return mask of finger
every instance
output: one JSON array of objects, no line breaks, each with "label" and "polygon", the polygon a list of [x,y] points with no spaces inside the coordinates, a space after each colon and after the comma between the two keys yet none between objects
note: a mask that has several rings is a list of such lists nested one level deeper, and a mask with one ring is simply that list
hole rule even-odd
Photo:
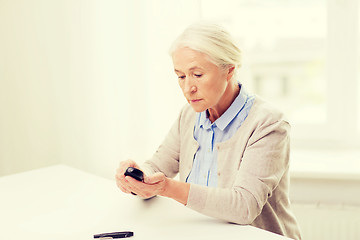
[{"label": "finger", "polygon": [[144,183],[133,178],[129,176],[127,176],[126,175],[125,180],[128,184],[127,187],[130,191],[135,193],[140,196],[141,196],[149,190],[150,185]]},{"label": "finger", "polygon": [[119,164],[119,168],[124,170],[125,171],[128,167],[132,167],[139,168],[139,167],[136,163],[136,162],[130,159],[127,160],[123,161],[122,160]]},{"label": "finger", "polygon": [[121,161],[119,165],[119,168],[116,170],[116,174],[119,179],[123,179],[125,177],[124,175],[126,171],[127,168],[131,167],[136,168],[140,170],[141,170],[139,166],[137,165],[135,161],[131,160],[124,160],[126,161]]},{"label": "finger", "polygon": [[122,192],[128,194],[132,192],[128,190],[127,189],[120,185],[119,188]]},{"label": "finger", "polygon": [[130,160],[124,160],[126,161],[122,161],[119,163],[119,167],[117,168],[115,178],[118,180],[124,180],[124,174],[126,170],[128,167],[136,165],[136,163],[134,161]]},{"label": "finger", "polygon": [[116,171],[118,175],[119,174],[123,174],[127,168],[133,166],[134,164],[135,163],[131,160],[124,160],[126,161],[121,161],[119,164],[119,166]]},{"label": "finger", "polygon": [[130,193],[130,191],[125,187],[127,186],[124,186],[121,182],[117,181],[116,183],[118,187],[122,192],[126,193]]},{"label": "finger", "polygon": [[143,182],[137,180],[130,176],[125,176],[124,179],[124,181],[128,183],[128,184],[132,186],[136,186],[141,187],[141,184],[142,186]]},{"label": "finger", "polygon": [[118,181],[122,181],[124,178],[124,174],[119,172],[118,170],[115,175],[115,180]]},{"label": "finger", "polygon": [[157,173],[156,173],[150,176],[145,176],[144,181],[145,183],[150,184],[156,184],[165,180],[165,175],[163,173],[159,172]]},{"label": "finger", "polygon": [[116,182],[117,186],[121,189],[120,190],[126,193],[130,193],[132,191],[132,187],[133,183],[128,181],[130,179],[126,178],[123,174],[118,174],[114,177],[116,178]]}]

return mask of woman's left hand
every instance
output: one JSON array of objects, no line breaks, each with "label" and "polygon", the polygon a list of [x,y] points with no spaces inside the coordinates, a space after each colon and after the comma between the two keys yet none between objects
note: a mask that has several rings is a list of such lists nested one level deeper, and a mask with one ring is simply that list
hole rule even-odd
[{"label": "woman's left hand", "polygon": [[144,178],[144,182],[141,182],[136,180],[129,176],[126,176],[125,179],[129,184],[131,192],[135,193],[136,194],[145,199],[150,198],[156,195],[162,195],[165,190],[167,185],[168,179],[163,173],[159,172],[149,176],[145,176]]}]

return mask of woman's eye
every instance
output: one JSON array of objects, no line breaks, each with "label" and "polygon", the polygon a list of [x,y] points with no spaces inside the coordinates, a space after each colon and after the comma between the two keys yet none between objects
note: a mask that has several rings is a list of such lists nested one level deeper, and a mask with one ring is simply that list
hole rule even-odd
[{"label": "woman's eye", "polygon": [[200,78],[204,75],[202,74],[195,74],[193,75],[197,78]]},{"label": "woman's eye", "polygon": [[186,76],[178,76],[178,79],[182,79],[181,80],[186,78],[184,77]]}]

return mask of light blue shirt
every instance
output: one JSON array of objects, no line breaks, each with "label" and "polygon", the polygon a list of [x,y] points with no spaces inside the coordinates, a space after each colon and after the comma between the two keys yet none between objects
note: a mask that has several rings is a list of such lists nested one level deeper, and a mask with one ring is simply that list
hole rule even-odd
[{"label": "light blue shirt", "polygon": [[255,98],[254,96],[247,93],[239,83],[241,88],[239,94],[227,110],[213,123],[208,119],[206,110],[196,115],[196,121],[194,129],[194,137],[200,145],[195,155],[192,169],[185,182],[213,187],[217,187],[217,148],[215,147],[217,143],[223,142],[231,138],[242,124],[248,115]]}]

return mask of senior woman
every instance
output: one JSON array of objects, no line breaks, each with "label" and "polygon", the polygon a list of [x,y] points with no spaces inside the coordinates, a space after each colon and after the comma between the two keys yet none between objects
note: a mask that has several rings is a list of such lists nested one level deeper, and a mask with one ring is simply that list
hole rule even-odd
[{"label": "senior woman", "polygon": [[[144,198],[149,198],[156,195],[172,198],[190,208],[203,214],[238,224],[248,224],[295,239],[301,239],[296,219],[291,211],[289,196],[289,152],[290,148],[289,137],[290,126],[281,112],[257,96],[250,95],[237,80],[236,73],[241,64],[241,52],[227,31],[215,24],[192,24],[177,38],[170,49],[170,53],[181,90],[189,104],[184,106],[165,139],[151,159],[145,162],[141,167],[131,160],[122,161],[117,171],[116,180],[118,186],[124,193],[134,193]],[[142,183],[123,174],[128,167],[140,168],[146,175]],[[179,173],[179,181],[172,179]]]}]

